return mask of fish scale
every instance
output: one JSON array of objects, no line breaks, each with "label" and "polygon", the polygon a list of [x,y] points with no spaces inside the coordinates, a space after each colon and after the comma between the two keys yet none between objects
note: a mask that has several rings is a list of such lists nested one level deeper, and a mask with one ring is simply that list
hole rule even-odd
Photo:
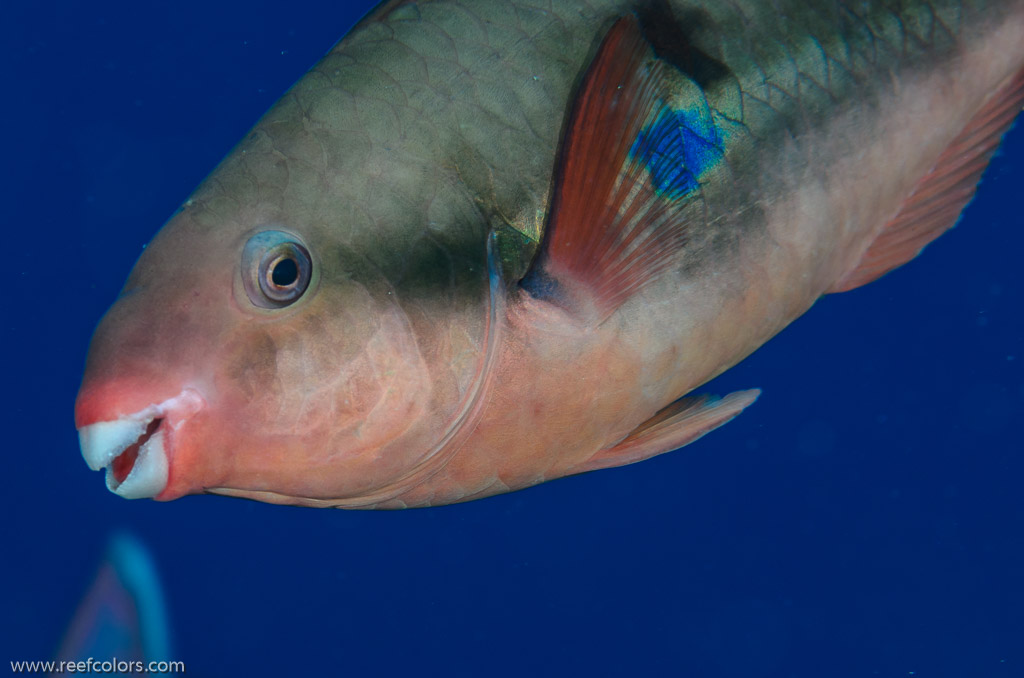
[{"label": "fish scale", "polygon": [[398,508],[465,501],[576,473],[639,461],[692,442],[738,415],[759,396],[756,388],[718,396],[691,393],[759,347],[827,292],[854,288],[908,261],[953,223],[1024,97],[1024,2],[668,2],[439,2],[388,2],[366,17],[267,113],[145,249],[124,290],[95,334],[75,414],[85,459],[121,496],[169,499],[200,491],[311,506]]}]

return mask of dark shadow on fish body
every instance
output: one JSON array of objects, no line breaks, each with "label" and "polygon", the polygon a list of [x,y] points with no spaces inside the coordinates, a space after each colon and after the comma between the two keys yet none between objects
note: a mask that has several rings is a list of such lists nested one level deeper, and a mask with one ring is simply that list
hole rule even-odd
[{"label": "dark shadow on fish body", "polygon": [[656,55],[671,64],[694,81],[705,91],[726,79],[735,78],[729,68],[717,58],[702,51],[695,45],[694,36],[715,29],[707,12],[697,9],[688,9],[677,19],[670,3],[666,0],[649,0],[639,6],[636,11],[642,32],[652,46]]}]

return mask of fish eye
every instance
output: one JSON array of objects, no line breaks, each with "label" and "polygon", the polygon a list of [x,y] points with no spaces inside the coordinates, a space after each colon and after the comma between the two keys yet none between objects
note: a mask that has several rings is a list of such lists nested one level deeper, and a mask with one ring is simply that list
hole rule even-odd
[{"label": "fish eye", "polygon": [[247,242],[243,250],[242,261],[242,274],[246,293],[253,304],[261,308],[283,308],[297,301],[308,289],[312,275],[312,260],[306,247],[293,235],[280,231],[271,230],[255,234]]}]

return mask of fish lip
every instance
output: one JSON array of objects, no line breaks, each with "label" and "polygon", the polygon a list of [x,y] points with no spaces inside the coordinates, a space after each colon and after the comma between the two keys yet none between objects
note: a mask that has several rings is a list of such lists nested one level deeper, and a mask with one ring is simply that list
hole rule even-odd
[{"label": "fish lip", "polygon": [[[111,492],[128,499],[155,497],[165,490],[168,484],[172,448],[171,441],[174,432],[205,405],[205,401],[197,391],[188,387],[179,394],[167,400],[113,420],[101,421],[79,428],[79,438],[82,455],[89,468],[95,471],[106,470],[106,486]],[[133,447],[137,454],[127,475],[119,481],[114,466],[117,459]]]}]

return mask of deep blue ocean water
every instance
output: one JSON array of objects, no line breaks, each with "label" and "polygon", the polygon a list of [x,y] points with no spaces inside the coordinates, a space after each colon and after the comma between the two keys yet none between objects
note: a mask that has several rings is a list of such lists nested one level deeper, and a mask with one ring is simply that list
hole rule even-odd
[{"label": "deep blue ocean water", "polygon": [[190,497],[169,504],[115,498],[81,460],[71,414],[89,337],[147,240],[265,109],[368,9],[343,3],[59,2],[8,5],[3,23],[3,193],[5,242],[4,433],[0,575],[0,661],[49,658],[53,653],[114,528],[133,531],[153,550],[168,596],[177,657],[193,676],[394,675],[673,675],[713,678],[797,678],[827,676],[1024,677],[1024,320],[1024,219],[1018,204],[1024,179],[1024,128],[1011,132],[961,223],[908,266],[865,288],[828,298],[709,389],[717,392],[760,386],[765,395],[740,418],[689,448],[626,468],[594,473],[483,501],[431,510],[371,513],[284,508],[218,497]]}]

